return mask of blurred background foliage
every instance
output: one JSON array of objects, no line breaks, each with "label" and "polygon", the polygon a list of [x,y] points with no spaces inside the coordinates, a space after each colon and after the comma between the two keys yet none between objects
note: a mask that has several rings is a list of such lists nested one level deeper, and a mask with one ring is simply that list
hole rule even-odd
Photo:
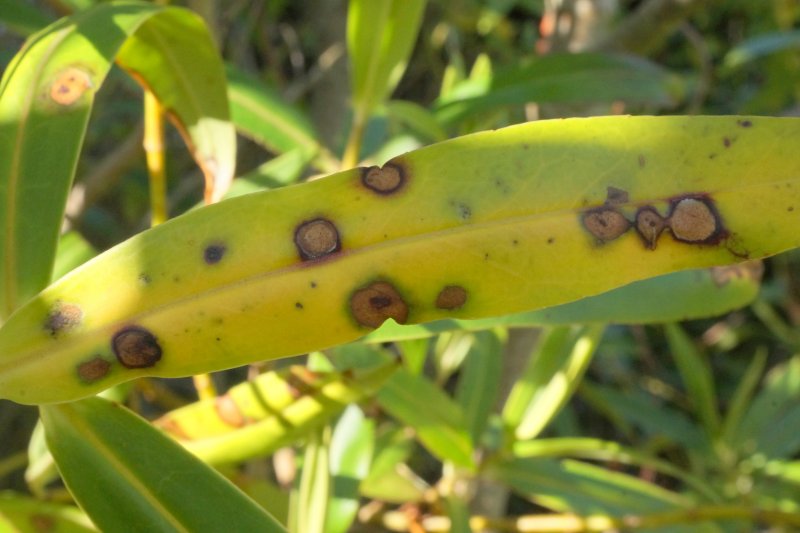
[{"label": "blurred background foliage", "polygon": [[[229,426],[213,429],[225,412],[219,399],[199,403],[191,380],[143,380],[117,394],[130,406],[179,439],[196,441],[193,449],[296,531],[466,531],[483,527],[516,531],[631,529],[671,531],[788,531],[800,529],[800,284],[796,251],[767,261],[759,294],[750,306],[719,317],[665,325],[528,328],[457,331],[394,343],[355,344],[304,357],[213,375],[217,390],[243,405],[252,400],[240,381],[256,382],[272,409],[247,414],[249,425],[278,415],[292,421],[289,429],[276,422],[257,436],[261,445],[243,444]],[[457,135],[543,118],[616,114],[757,114],[797,117],[800,91],[800,4],[792,0],[431,0],[426,2],[407,67],[390,97],[369,110],[357,160],[378,164],[399,153]],[[175,2],[203,15],[229,67],[229,95],[239,138],[238,172],[230,195],[278,187],[339,169],[354,123],[347,39],[348,3],[343,0],[190,0]],[[113,71],[98,95],[70,201],[54,277],[150,225],[148,178],[142,150],[142,93],[123,72]],[[0,403],[0,487],[63,503],[69,501],[34,430],[36,410]],[[30,32],[59,17],[94,5],[98,0],[0,0],[0,65],[5,66]],[[201,203],[204,181],[176,130],[168,131],[168,207],[173,217]],[[392,366],[399,355],[403,366],[388,378],[375,363]],[[330,381],[344,387],[332,399],[319,393]],[[309,516],[326,516],[327,524],[307,522]],[[211,433],[186,436],[187,427]]]}]

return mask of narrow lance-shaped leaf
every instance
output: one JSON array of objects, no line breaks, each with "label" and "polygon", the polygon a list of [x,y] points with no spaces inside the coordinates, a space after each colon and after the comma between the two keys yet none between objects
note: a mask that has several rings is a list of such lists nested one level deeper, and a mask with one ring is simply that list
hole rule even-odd
[{"label": "narrow lance-shaped leaf", "polygon": [[91,398],[82,401],[43,407],[41,412],[48,444],[68,488],[96,525],[104,531],[217,531],[224,530],[285,532],[278,522],[213,469],[201,462],[133,413],[118,405],[99,398]]},{"label": "narrow lance-shaped leaf", "polygon": [[222,184],[232,176],[235,140],[233,128],[227,121],[227,106],[221,62],[200,19],[189,11],[177,8],[163,8],[146,3],[127,2],[106,4],[58,21],[31,37],[6,70],[0,83],[0,268],[0,321],[49,283],[67,193],[73,178],[95,92],[99,89],[116,56],[123,67],[136,73],[136,79],[150,87],[186,132],[199,162]]},{"label": "narrow lance-shaped leaf", "polygon": [[481,318],[559,304],[596,294],[629,282],[677,270],[732,263],[768,256],[800,245],[800,234],[795,230],[800,212],[800,163],[793,140],[800,132],[800,120],[756,117],[607,117],[538,122],[462,137],[398,156],[382,167],[357,168],[305,184],[234,199],[194,211],[137,236],[98,257],[57,282],[15,313],[0,331],[0,395],[23,403],[54,402],[85,396],[119,382],[145,375],[181,376],[314,350],[357,339],[390,318],[400,323],[421,323],[444,318]]}]

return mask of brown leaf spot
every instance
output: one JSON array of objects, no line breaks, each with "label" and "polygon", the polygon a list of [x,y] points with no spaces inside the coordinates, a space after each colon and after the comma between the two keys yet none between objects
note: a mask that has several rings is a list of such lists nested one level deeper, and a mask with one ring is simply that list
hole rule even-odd
[{"label": "brown leaf spot", "polygon": [[47,317],[44,324],[44,328],[50,332],[51,336],[56,337],[60,334],[71,330],[77,327],[81,322],[83,315],[81,308],[75,304],[56,302]]},{"label": "brown leaf spot", "polygon": [[206,247],[203,252],[203,258],[206,264],[210,265],[218,263],[223,257],[227,249],[225,245],[219,244],[211,244]]},{"label": "brown leaf spot", "polygon": [[737,123],[740,127],[747,128],[751,127],[753,125],[752,121],[748,120],[737,120]]},{"label": "brown leaf spot", "polygon": [[622,189],[611,186],[607,187],[607,197],[605,203],[612,206],[615,205],[624,204],[629,201],[629,195],[627,191]]},{"label": "brown leaf spot", "polygon": [[316,259],[338,251],[341,247],[338,231],[333,223],[323,218],[316,219],[302,222],[297,228],[295,232],[294,241],[300,255],[303,260],[307,260]]},{"label": "brown leaf spot", "polygon": [[649,249],[655,249],[659,237],[666,226],[666,221],[652,206],[647,206],[640,208],[636,214],[636,227],[637,231],[642,238]]},{"label": "brown leaf spot", "polygon": [[111,363],[99,356],[97,356],[92,359],[80,363],[77,367],[77,373],[79,378],[83,381],[89,383],[99,380],[107,375],[111,367]]},{"label": "brown leaf spot", "polygon": [[161,359],[162,351],[155,336],[146,329],[136,326],[132,326],[123,329],[116,333],[112,339],[112,348],[117,358],[121,364],[127,368],[145,368],[153,366]]},{"label": "brown leaf spot", "polygon": [[49,515],[41,513],[35,513],[29,516],[29,521],[34,531],[45,533],[56,530],[58,524],[55,518]]},{"label": "brown leaf spot", "polygon": [[623,214],[614,208],[608,207],[601,207],[584,212],[583,217],[583,225],[591,234],[599,240],[605,242],[613,240],[625,233],[630,227],[630,223],[623,215]]},{"label": "brown leaf spot", "polygon": [[709,200],[702,198],[689,197],[680,199],[673,203],[668,222],[673,235],[677,240],[689,243],[710,243],[716,240],[721,233],[722,229],[719,219]]},{"label": "brown leaf spot", "polygon": [[352,295],[350,301],[351,312],[358,323],[366,327],[377,328],[387,319],[391,318],[401,324],[406,322],[408,315],[408,307],[394,286],[384,281],[376,281],[367,286],[357,290]]},{"label": "brown leaf spot", "polygon": [[91,78],[87,72],[77,67],[69,67],[59,73],[50,88],[50,96],[52,100],[61,105],[68,106],[76,102],[86,91],[92,87]]},{"label": "brown leaf spot", "polygon": [[240,427],[245,425],[246,421],[241,411],[233,398],[228,394],[226,394],[215,398],[215,409],[218,415],[223,422],[233,427]]},{"label": "brown leaf spot", "polygon": [[381,195],[388,195],[396,192],[404,185],[406,178],[404,168],[398,164],[392,163],[388,163],[382,167],[374,166],[363,169],[361,179],[365,187]]},{"label": "brown leaf spot", "polygon": [[436,307],[441,309],[452,310],[462,307],[467,302],[467,291],[461,286],[452,285],[450,286],[445,286],[439,293],[436,300]]}]

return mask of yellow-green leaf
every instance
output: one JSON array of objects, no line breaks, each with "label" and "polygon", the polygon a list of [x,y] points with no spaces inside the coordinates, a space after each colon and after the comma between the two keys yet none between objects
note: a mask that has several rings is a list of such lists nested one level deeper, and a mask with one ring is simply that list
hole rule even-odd
[{"label": "yellow-green leaf", "polygon": [[64,277],[16,312],[0,330],[0,395],[24,403],[56,402],[89,395],[113,384],[145,375],[182,376],[315,350],[357,339],[390,318],[403,323],[421,323],[444,318],[481,318],[549,306],[583,298],[640,279],[678,270],[733,263],[768,256],[800,245],[800,164],[794,140],[800,132],[800,120],[758,117],[605,117],[529,123],[451,140],[399,156],[380,168],[352,169],[309,183],[241,197],[197,210],[134,237]]}]

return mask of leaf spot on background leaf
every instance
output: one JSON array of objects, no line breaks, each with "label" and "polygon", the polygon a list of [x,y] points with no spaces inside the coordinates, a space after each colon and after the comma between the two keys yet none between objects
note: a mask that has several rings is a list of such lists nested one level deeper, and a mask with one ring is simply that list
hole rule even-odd
[{"label": "leaf spot on background leaf", "polygon": [[467,302],[467,292],[463,287],[454,285],[446,286],[438,293],[436,301],[436,307],[441,309],[452,310],[462,307]]},{"label": "leaf spot on background leaf", "polygon": [[50,88],[50,96],[52,100],[61,105],[66,106],[74,104],[86,91],[92,87],[91,78],[87,72],[77,67],[69,67],[57,75]]},{"label": "leaf spot on background leaf", "polygon": [[737,123],[740,127],[747,128],[751,127],[753,125],[752,121],[748,120],[737,120]]},{"label": "leaf spot on background leaf", "polygon": [[203,256],[205,263],[209,265],[215,264],[219,262],[223,257],[226,251],[226,247],[221,244],[211,244],[204,249]]},{"label": "leaf spot on background leaf", "polygon": [[387,319],[391,318],[400,324],[406,323],[408,315],[408,306],[393,285],[384,281],[376,281],[367,286],[357,290],[352,295],[350,301],[351,312],[358,323],[366,327],[377,328]]},{"label": "leaf spot on background leaf", "polygon": [[90,383],[99,380],[107,375],[111,367],[111,363],[99,356],[97,356],[89,360],[81,363],[77,366],[77,373],[79,378],[86,383]]},{"label": "leaf spot on background leaf", "polygon": [[361,179],[365,187],[381,195],[388,195],[397,192],[405,184],[406,178],[406,174],[405,170],[401,165],[394,163],[387,163],[382,167],[374,166],[363,169]]},{"label": "leaf spot on background leaf", "polygon": [[608,207],[601,207],[586,211],[583,215],[583,225],[592,235],[600,241],[605,242],[613,240],[625,233],[630,227],[630,223],[623,215],[623,214],[614,208]]},{"label": "leaf spot on background leaf", "polygon": [[335,252],[339,251],[341,247],[338,231],[333,223],[323,218],[318,218],[308,221],[302,222],[297,228],[295,232],[294,241],[300,255],[303,260],[310,260],[319,258]]},{"label": "leaf spot on background leaf", "polygon": [[723,236],[723,229],[719,217],[710,201],[704,198],[688,197],[677,200],[673,203],[668,222],[673,235],[677,240],[689,243],[704,244],[716,242]]},{"label": "leaf spot on background leaf", "polygon": [[215,409],[220,419],[225,423],[233,427],[241,427],[245,425],[246,421],[240,409],[233,398],[229,394],[225,394],[215,399]]},{"label": "leaf spot on background leaf", "polygon": [[652,250],[656,248],[657,241],[666,226],[666,220],[651,206],[646,206],[639,209],[635,218],[637,231],[644,241],[648,248]]},{"label": "leaf spot on background leaf", "polygon": [[45,329],[50,332],[51,336],[56,337],[60,334],[71,330],[77,327],[80,323],[83,317],[83,313],[80,307],[74,304],[64,303],[57,301],[48,315],[44,325]]},{"label": "leaf spot on background leaf", "polygon": [[162,354],[162,350],[157,341],[156,337],[146,329],[136,326],[132,326],[123,329],[116,333],[112,339],[112,347],[115,354],[120,363],[127,368],[145,368],[153,366],[161,359]]}]

